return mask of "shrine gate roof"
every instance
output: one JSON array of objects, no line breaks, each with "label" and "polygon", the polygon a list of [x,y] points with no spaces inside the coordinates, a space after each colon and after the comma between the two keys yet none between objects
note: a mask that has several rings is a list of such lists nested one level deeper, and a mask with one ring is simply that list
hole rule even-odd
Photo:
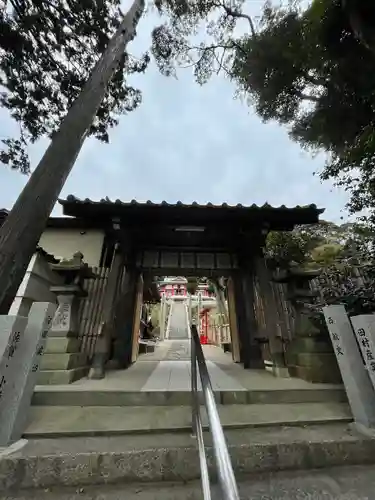
[{"label": "shrine gate roof", "polygon": [[185,204],[180,201],[173,203],[168,203],[164,201],[160,203],[131,201],[127,202],[119,200],[112,201],[108,198],[95,201],[88,199],[80,199],[70,194],[66,200],[58,200],[63,208],[63,214],[87,220],[92,218],[106,220],[118,217],[126,224],[132,225],[142,223],[149,225],[156,224],[171,225],[175,224],[184,225],[235,225],[243,227],[258,226],[266,226],[271,230],[291,230],[296,225],[317,223],[324,209],[319,208],[314,204],[303,206],[287,207],[283,205],[275,208],[267,203],[261,206],[254,204],[250,206],[222,204],[216,205],[209,203],[203,205],[196,202]]}]

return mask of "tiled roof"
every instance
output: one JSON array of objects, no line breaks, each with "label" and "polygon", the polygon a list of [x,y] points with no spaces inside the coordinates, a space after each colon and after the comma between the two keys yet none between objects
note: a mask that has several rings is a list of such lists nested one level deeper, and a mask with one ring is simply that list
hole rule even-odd
[{"label": "tiled roof", "polygon": [[240,209],[263,210],[291,211],[306,210],[313,210],[320,214],[324,212],[325,209],[320,209],[314,204],[303,206],[288,207],[284,205],[274,207],[267,203],[267,202],[261,206],[254,204],[248,206],[240,204],[235,205],[231,205],[224,203],[217,205],[211,203],[201,204],[195,201],[187,204],[180,201],[174,203],[170,203],[163,201],[159,203],[155,203],[149,200],[145,202],[140,202],[133,200],[127,202],[117,199],[113,201],[107,197],[96,201],[87,198],[85,199],[80,199],[70,194],[65,200],[59,198],[59,202],[62,206],[74,204],[87,205],[115,205],[125,207],[129,206],[150,207],[179,207],[188,208],[193,207],[197,208],[226,209]]}]

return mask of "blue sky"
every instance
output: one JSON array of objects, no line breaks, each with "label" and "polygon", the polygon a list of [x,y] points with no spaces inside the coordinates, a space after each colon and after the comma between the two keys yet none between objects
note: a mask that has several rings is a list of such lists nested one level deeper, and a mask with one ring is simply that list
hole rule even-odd
[{"label": "blue sky", "polygon": [[[342,216],[347,217],[344,208],[348,195],[326,183],[322,184],[313,174],[324,162],[323,156],[314,159],[288,138],[286,129],[274,124],[263,124],[251,108],[241,101],[233,99],[235,87],[221,75],[215,77],[202,88],[195,83],[190,69],[180,70],[178,80],[162,77],[153,65],[145,75],[134,77],[130,82],[142,90],[143,102],[138,110],[122,118],[119,126],[111,132],[109,146],[92,139],[87,140],[60,197],[72,194],[84,198],[99,199],[105,197],[127,201],[131,199],[174,202],[180,200],[184,202],[262,204],[267,202],[273,205],[285,204],[289,206],[313,203],[326,208],[325,219],[339,221]],[[10,208],[27,181],[26,177],[0,165],[0,207]],[[155,16],[141,20],[138,37],[131,51],[138,54],[148,47],[150,31],[155,22]],[[4,111],[0,111],[0,138],[8,135],[17,128]],[[30,149],[32,164],[36,165],[47,145],[47,140],[42,140]],[[250,5],[253,14],[259,12],[261,3],[257,0]],[[57,215],[62,212],[57,208],[53,214]]]}]

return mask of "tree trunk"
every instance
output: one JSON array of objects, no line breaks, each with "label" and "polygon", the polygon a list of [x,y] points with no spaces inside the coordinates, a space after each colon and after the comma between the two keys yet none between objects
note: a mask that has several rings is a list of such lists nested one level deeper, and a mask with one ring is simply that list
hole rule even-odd
[{"label": "tree trunk", "polygon": [[117,67],[127,45],[136,36],[136,28],[145,8],[145,0],[134,0],[133,4],[99,60],[83,89],[63,120],[58,131],[53,138],[42,159],[30,178],[0,230],[0,314],[7,314],[23,278],[30,260],[34,252],[54,206],[79,153],[99,107],[105,95],[107,87]]}]

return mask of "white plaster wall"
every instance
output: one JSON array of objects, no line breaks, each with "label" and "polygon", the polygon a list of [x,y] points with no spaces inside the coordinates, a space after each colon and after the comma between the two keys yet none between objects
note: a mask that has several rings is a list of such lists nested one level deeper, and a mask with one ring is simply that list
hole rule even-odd
[{"label": "white plaster wall", "polygon": [[79,252],[83,253],[83,261],[92,267],[99,266],[104,237],[104,232],[100,230],[73,229],[57,228],[46,228],[40,240],[39,244],[46,252],[51,254],[58,259],[71,259],[74,253]]},{"label": "white plaster wall", "polygon": [[56,302],[56,295],[50,291],[50,286],[61,283],[62,279],[56,273],[51,270],[47,261],[42,255],[37,253],[33,255],[26,272],[9,312],[10,315],[14,315],[27,316],[33,302]]}]

